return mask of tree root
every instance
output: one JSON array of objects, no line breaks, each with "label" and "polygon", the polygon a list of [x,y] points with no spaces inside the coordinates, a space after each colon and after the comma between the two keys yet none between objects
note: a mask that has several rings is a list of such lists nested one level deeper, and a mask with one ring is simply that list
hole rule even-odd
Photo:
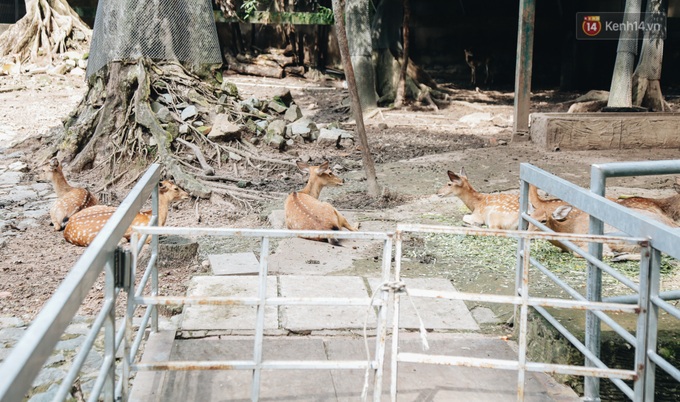
[{"label": "tree root", "polygon": [[[126,179],[125,187],[135,182],[151,163],[160,163],[166,176],[174,178],[178,185],[196,197],[210,199],[213,193],[229,198],[234,205],[250,210],[253,203],[279,198],[286,194],[246,189],[225,183],[249,183],[262,176],[262,172],[291,171],[296,168],[293,162],[265,154],[245,139],[226,143],[211,140],[192,124],[194,119],[209,123],[215,110],[223,111],[234,121],[247,122],[255,117],[240,112],[238,99],[225,96],[221,89],[201,81],[176,64],[155,64],[147,59],[132,64],[114,63],[95,77],[86,96],[65,124],[65,131],[49,142],[55,144],[51,153],[68,162],[73,173],[97,170],[100,191]],[[180,118],[187,104],[194,105],[198,113],[193,117]],[[230,153],[241,158],[223,164]],[[162,118],[159,110],[163,107],[170,111]],[[182,124],[190,129],[180,134]]]}]

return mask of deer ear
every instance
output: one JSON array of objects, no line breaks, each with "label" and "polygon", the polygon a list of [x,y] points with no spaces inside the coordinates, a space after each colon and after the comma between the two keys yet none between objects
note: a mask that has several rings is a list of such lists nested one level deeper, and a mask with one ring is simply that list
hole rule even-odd
[{"label": "deer ear", "polygon": [[450,181],[454,182],[458,182],[460,181],[460,177],[453,172],[449,170],[448,172],[447,170],[447,174],[450,180]]},{"label": "deer ear", "polygon": [[552,213],[552,217],[556,220],[561,222],[567,219],[568,215],[572,210],[573,208],[570,206],[560,206]]},{"label": "deer ear", "polygon": [[325,162],[321,164],[319,168],[320,168],[320,170],[324,171],[328,169],[329,167],[329,163],[330,162],[326,161]]},{"label": "deer ear", "polygon": [[297,161],[296,163],[298,168],[303,172],[306,173],[310,172],[309,171],[309,165],[306,163],[301,161]]},{"label": "deer ear", "polygon": [[464,167],[461,167],[461,169],[459,173],[459,176],[463,177],[467,177]]}]

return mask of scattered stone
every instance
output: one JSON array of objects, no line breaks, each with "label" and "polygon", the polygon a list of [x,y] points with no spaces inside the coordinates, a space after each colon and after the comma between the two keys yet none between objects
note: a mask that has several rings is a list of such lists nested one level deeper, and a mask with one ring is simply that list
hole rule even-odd
[{"label": "scattered stone", "polygon": [[593,100],[592,101],[580,102],[575,103],[570,106],[567,113],[587,113],[598,112],[602,110],[603,108],[607,106],[608,100]]},{"label": "scattered stone", "polygon": [[20,161],[16,161],[18,162],[11,163],[8,167],[9,170],[16,172],[21,172],[25,173],[29,171],[28,165],[24,162]]},{"label": "scattered stone", "polygon": [[287,111],[287,107],[284,105],[276,101],[270,101],[268,104],[268,109],[269,109],[277,113],[283,113]]},{"label": "scattered stone", "polygon": [[[227,95],[231,97],[238,98],[239,96],[238,87],[233,83],[227,81],[223,81],[221,87],[222,91],[224,91]],[[223,102],[220,97],[220,103],[225,103],[226,99]]]},{"label": "scattered stone", "polygon": [[151,108],[154,113],[158,113],[161,108],[164,107],[160,102],[155,101],[151,103]]},{"label": "scattered stone", "polygon": [[228,115],[224,114],[214,116],[212,129],[208,137],[213,140],[227,141],[240,139],[243,131],[243,126],[237,124],[230,121]]},{"label": "scattered stone", "polygon": [[87,60],[83,59],[81,59],[77,61],[77,67],[83,70],[86,70],[87,68],[88,63]]},{"label": "scattered stone", "polygon": [[62,380],[66,375],[66,371],[58,368],[43,368],[32,384],[33,387],[37,387],[51,383],[55,383]]},{"label": "scattered stone", "polygon": [[384,130],[388,129],[388,125],[385,123],[380,123],[379,122],[378,127],[380,130]]},{"label": "scattered stone", "polygon": [[279,149],[283,148],[284,143],[285,145],[285,140],[283,136],[272,133],[266,135],[264,140],[265,142],[266,143],[274,148]]},{"label": "scattered stone", "polygon": [[255,123],[256,131],[259,132],[265,132],[269,124],[269,122],[265,120],[260,120]]},{"label": "scattered stone", "polygon": [[173,120],[172,115],[172,113],[169,108],[165,107],[161,107],[157,113],[156,114],[160,122],[167,123]]},{"label": "scattered stone", "polygon": [[282,136],[283,137],[286,132],[286,126],[287,128],[286,121],[285,121],[281,119],[277,119],[269,123],[266,130],[268,135],[273,134],[271,135],[275,135]]},{"label": "scattered stone", "polygon": [[201,120],[197,120],[192,123],[192,125],[195,127],[200,127],[204,125],[204,122],[200,121]]},{"label": "scattered stone", "polygon": [[459,122],[468,124],[473,127],[483,122],[492,120],[492,116],[491,113],[479,112],[474,113],[470,114],[464,116],[459,119]]},{"label": "scattered stone", "polygon": [[182,121],[185,121],[190,118],[195,116],[199,113],[198,112],[195,106],[191,105],[182,110],[180,117]]},{"label": "scattered stone", "polygon": [[294,104],[289,107],[284,116],[284,118],[288,121],[293,122],[301,118],[302,116],[302,112],[300,108],[296,105]]},{"label": "scattered stone", "polygon": [[36,394],[31,397],[27,402],[49,402],[54,400],[59,389],[59,385],[57,383],[53,383],[46,392]]},{"label": "scattered stone", "polygon": [[228,157],[229,159],[237,162],[242,160],[243,159],[242,156],[233,152],[229,152]]},{"label": "scattered stone", "polygon": [[319,129],[316,124],[306,117],[304,117],[289,125],[289,129],[291,138],[294,138],[299,136],[307,140],[312,140],[319,136],[318,135]]},{"label": "scattered stone", "polygon": [[69,66],[68,65],[64,63],[60,63],[60,64],[49,69],[48,69],[47,73],[53,75],[63,75],[69,70]]},{"label": "scattered stone", "polygon": [[353,134],[346,130],[336,128],[330,129],[324,128],[320,130],[317,141],[321,144],[322,143],[329,143],[336,144],[340,136],[340,140],[349,139],[353,139]]},{"label": "scattered stone", "polygon": [[163,94],[158,97],[158,100],[166,104],[172,104],[173,102],[173,98],[171,94],[167,93]]},{"label": "scattered stone", "polygon": [[293,98],[291,93],[290,90],[286,89],[282,89],[281,91],[273,96],[274,101],[280,102],[281,104],[285,105],[286,108],[290,107],[293,101]]},{"label": "scattered stone", "polygon": [[187,134],[189,131],[189,125],[185,123],[179,126],[179,134]]}]

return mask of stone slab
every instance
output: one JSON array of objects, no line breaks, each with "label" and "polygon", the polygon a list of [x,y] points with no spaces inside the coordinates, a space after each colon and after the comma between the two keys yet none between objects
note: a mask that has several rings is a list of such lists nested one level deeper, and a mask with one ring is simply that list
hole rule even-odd
[{"label": "stone slab", "polygon": [[[412,297],[413,301],[426,329],[478,331],[480,328],[463,301],[457,300],[428,298]],[[451,292],[457,291],[448,279],[441,278],[401,278],[408,288],[413,288]],[[408,296],[402,295],[400,299],[400,311],[399,328],[419,329],[419,322],[418,317]],[[372,292],[379,286],[380,280],[372,277],[369,281]],[[389,310],[388,315],[388,325],[391,326],[393,314]]]},{"label": "stone slab", "polygon": [[658,148],[680,148],[680,138],[677,134],[680,130],[680,113],[533,113],[531,117],[530,130],[531,141],[547,151],[562,150],[584,150]]},{"label": "stone slab", "polygon": [[[139,402],[162,401],[162,396],[157,392],[161,391],[157,384],[164,384],[168,371],[141,371],[136,373],[132,389],[130,391],[128,402]],[[173,343],[175,339],[175,330],[172,331],[161,331],[156,333],[152,332],[149,334],[140,363],[153,363],[171,360],[171,352]]]},{"label": "stone slab", "polygon": [[[283,328],[294,331],[306,330],[343,329],[352,329],[363,328],[369,310],[364,306],[316,306],[281,306],[281,324]],[[365,298],[370,295],[362,277],[336,276],[282,276],[279,278],[281,297],[332,297]],[[376,320],[375,315],[371,313],[368,318],[368,327],[375,327]]]},{"label": "stone slab", "polygon": [[[246,306],[232,305],[220,306],[202,305],[198,306],[185,305],[180,329],[187,330],[210,330],[233,329],[254,330],[256,322],[256,306]],[[187,290],[187,296],[196,297],[225,297],[229,296],[258,297],[258,276],[197,276],[192,278]],[[276,306],[267,306],[265,310],[265,329],[278,329],[278,316]],[[267,296],[272,297],[277,295],[277,279],[270,276],[267,280]]]},{"label": "stone slab", "polygon": [[[516,401],[517,371],[404,363],[398,363],[398,401],[455,401],[478,402]],[[259,394],[260,400],[293,401],[360,401],[364,382],[364,370],[319,370],[263,370]],[[251,400],[252,371],[225,370],[221,371],[168,371],[164,381],[156,381],[149,385],[135,379],[134,387],[143,386],[150,396],[139,400],[172,402],[221,400],[238,401]],[[340,336],[308,337],[264,337],[263,360],[316,360],[329,361],[366,359],[363,339],[359,337]],[[499,338],[476,334],[428,333],[430,348],[427,352],[422,352],[418,333],[400,333],[399,344],[400,351],[433,355],[442,355],[510,360],[517,360],[516,345]],[[251,360],[253,355],[253,337],[226,336],[222,338],[175,340],[173,344],[164,344],[167,349],[172,348],[171,361],[191,360]],[[532,402],[577,402],[579,398],[574,391],[559,384],[545,374],[527,372],[525,384],[525,400]],[[390,346],[386,350],[382,385],[381,400],[389,400],[391,372],[390,363]],[[369,379],[368,397],[370,401],[373,391],[373,375]],[[372,337],[369,341],[370,350],[374,351],[375,345]]]},{"label": "stone slab", "polygon": [[209,255],[208,257],[212,269],[213,275],[234,275],[255,274],[259,274],[259,262],[255,254],[251,252],[245,253],[236,253]]}]

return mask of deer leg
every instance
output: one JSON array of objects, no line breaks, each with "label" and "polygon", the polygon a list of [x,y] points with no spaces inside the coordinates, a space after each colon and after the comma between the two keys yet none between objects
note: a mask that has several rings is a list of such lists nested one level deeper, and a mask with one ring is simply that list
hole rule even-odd
[{"label": "deer leg", "polygon": [[483,219],[480,217],[473,214],[469,214],[471,215],[464,215],[463,217],[463,221],[468,224],[470,225],[477,226],[481,226],[485,223]]},{"label": "deer leg", "polygon": [[337,218],[338,222],[338,226],[342,228],[343,227],[349,230],[350,231],[358,231],[359,227],[359,224],[355,227],[350,224],[338,211],[335,211],[336,213]]},{"label": "deer leg", "polygon": [[476,81],[476,69],[474,65],[472,65],[470,66],[471,70],[471,85],[475,85]]}]

